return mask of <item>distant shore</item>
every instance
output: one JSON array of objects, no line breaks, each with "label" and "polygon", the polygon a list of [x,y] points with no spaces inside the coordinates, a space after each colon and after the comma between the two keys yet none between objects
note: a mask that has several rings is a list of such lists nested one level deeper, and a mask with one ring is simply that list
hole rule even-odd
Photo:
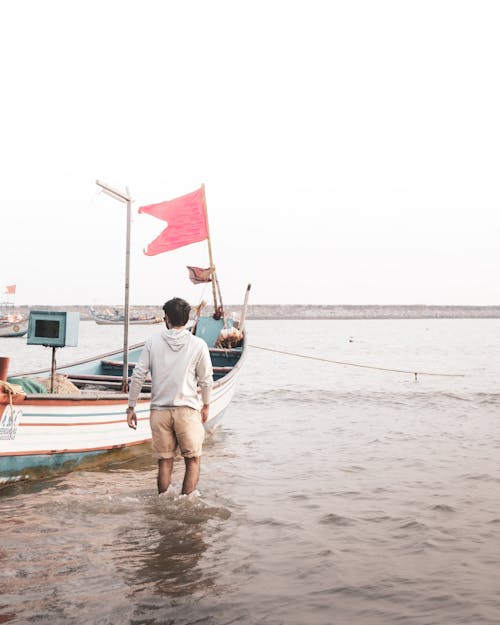
[{"label": "distant shore", "polygon": [[[307,305],[250,305],[247,312],[247,319],[254,320],[288,319],[293,320],[335,319],[339,320],[358,319],[459,319],[500,318],[500,306],[457,306],[435,305]],[[81,320],[91,320],[91,316],[88,305],[49,306],[41,304],[34,305],[9,307],[9,312],[16,312],[27,316],[30,310],[59,310],[80,312]],[[150,305],[148,306],[131,306],[131,312],[147,315],[162,315],[161,307]],[[123,310],[123,305],[96,305],[92,307],[98,312],[117,309]],[[241,305],[225,305],[226,313],[241,312]],[[208,306],[204,310],[209,313],[212,307]]]}]

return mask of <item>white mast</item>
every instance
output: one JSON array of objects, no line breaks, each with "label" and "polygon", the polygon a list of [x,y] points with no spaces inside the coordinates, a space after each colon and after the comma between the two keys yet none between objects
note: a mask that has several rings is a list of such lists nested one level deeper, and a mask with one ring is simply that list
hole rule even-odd
[{"label": "white mast", "polygon": [[123,373],[122,390],[124,393],[128,392],[128,350],[129,312],[129,290],[130,268],[130,235],[131,213],[131,206],[132,200],[127,186],[124,192],[119,191],[96,179],[96,184],[102,188],[103,192],[120,201],[127,204],[126,246],[125,269],[124,325],[123,354]]}]

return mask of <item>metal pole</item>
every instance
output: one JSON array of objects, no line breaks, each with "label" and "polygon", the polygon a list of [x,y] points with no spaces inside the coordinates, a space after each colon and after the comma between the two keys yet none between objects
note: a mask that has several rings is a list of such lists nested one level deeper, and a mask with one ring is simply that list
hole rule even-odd
[{"label": "metal pole", "polygon": [[132,200],[127,187],[125,193],[115,189],[104,183],[96,179],[96,184],[102,188],[103,192],[118,200],[127,204],[126,248],[125,271],[125,293],[124,316],[123,362],[123,369],[122,392],[128,392],[128,346],[129,316],[129,288],[130,266],[130,235],[131,213],[131,206]]},{"label": "metal pole", "polygon": [[54,391],[54,381],[56,370],[56,347],[52,346],[52,351],[51,372],[50,391],[51,395]]},{"label": "metal pole", "polygon": [[123,382],[122,389],[124,393],[128,393],[128,345],[129,323],[129,292],[130,270],[130,248],[131,204],[131,200],[129,195],[128,188],[126,188],[128,198],[127,203],[127,217],[126,240],[126,251],[125,274],[125,292],[124,315],[124,340],[123,373]]}]

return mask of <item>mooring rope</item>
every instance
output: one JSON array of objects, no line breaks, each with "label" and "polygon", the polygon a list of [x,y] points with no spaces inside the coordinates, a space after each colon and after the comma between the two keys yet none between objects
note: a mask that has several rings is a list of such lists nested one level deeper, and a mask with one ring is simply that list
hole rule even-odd
[{"label": "mooring rope", "polygon": [[270,348],[250,344],[249,347],[260,350],[292,356],[312,360],[347,366],[390,372],[410,374],[414,375],[416,380],[418,375],[450,377],[465,377],[465,374],[442,373],[399,369],[382,367],[375,366],[336,360],[301,354]]},{"label": "mooring rope", "polygon": [[14,427],[13,410],[13,395],[24,394],[24,390],[22,386],[15,384],[8,383],[7,381],[0,380],[0,391],[3,389],[8,395],[10,411],[11,422],[10,435],[12,436],[13,431]]},{"label": "mooring rope", "polygon": [[8,383],[7,381],[0,380],[0,390],[3,388],[5,392],[9,394],[10,396],[18,394],[24,394],[24,391],[22,386],[20,385]]}]

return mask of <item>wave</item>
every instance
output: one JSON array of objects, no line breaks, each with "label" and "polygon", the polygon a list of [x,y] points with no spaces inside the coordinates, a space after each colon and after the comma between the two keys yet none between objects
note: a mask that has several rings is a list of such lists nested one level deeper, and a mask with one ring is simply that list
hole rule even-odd
[{"label": "wave", "polygon": [[486,473],[470,473],[466,474],[460,475],[460,479],[476,481],[483,481],[490,482],[488,481],[496,482],[500,482],[500,478]]},{"label": "wave", "polygon": [[425,531],[429,529],[429,528],[425,523],[417,521],[413,519],[405,522],[399,526],[400,529],[411,530]]},{"label": "wave", "polygon": [[452,513],[456,512],[455,508],[452,506],[445,504],[438,504],[434,505],[429,508],[434,511],[448,513]]},{"label": "wave", "polygon": [[454,404],[486,406],[500,406],[500,393],[469,392],[455,393],[440,391],[358,391],[339,391],[329,388],[292,388],[285,386],[264,390],[259,392],[246,390],[239,391],[232,402],[237,403],[244,403],[251,401],[255,404],[262,406],[285,403],[325,405],[360,405],[377,403],[378,405],[439,407],[444,405],[449,406]]},{"label": "wave", "polygon": [[354,519],[333,513],[328,513],[321,518],[319,522],[324,525],[346,526],[350,526],[355,523]]}]

